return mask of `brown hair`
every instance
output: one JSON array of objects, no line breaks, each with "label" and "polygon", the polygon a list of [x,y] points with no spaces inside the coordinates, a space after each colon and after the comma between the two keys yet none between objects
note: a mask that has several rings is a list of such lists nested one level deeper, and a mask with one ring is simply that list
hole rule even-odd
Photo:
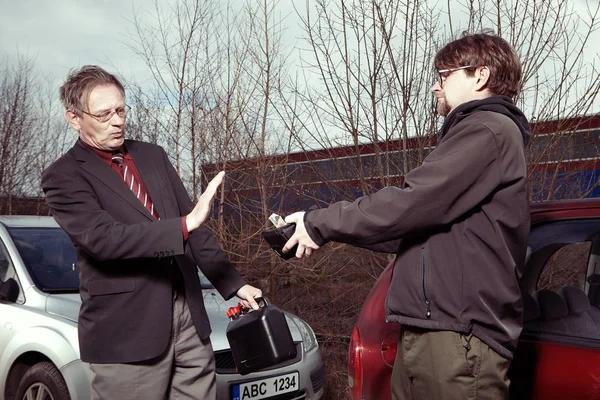
[{"label": "brown hair", "polygon": [[59,91],[61,100],[66,109],[70,110],[80,115],[84,111],[84,107],[87,108],[87,103],[90,92],[97,86],[104,85],[113,85],[117,87],[123,96],[125,96],[125,91],[124,87],[117,77],[107,72],[100,67],[93,65],[86,65],[77,70],[71,71],[68,76],[64,84],[61,86]]},{"label": "brown hair", "polygon": [[[462,37],[447,44],[438,51],[434,59],[434,66],[438,70],[470,65],[479,67],[484,66],[488,67],[490,71],[490,77],[486,86],[494,95],[504,95],[515,99],[521,90],[521,78],[522,72],[520,60],[512,46],[508,42],[488,29],[478,33],[471,34],[467,32],[462,32]],[[465,73],[469,76],[473,76],[474,71],[466,68]]]}]

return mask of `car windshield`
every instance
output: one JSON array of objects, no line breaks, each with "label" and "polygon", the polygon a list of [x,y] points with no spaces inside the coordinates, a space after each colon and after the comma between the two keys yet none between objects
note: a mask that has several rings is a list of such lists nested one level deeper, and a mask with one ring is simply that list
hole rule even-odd
[{"label": "car windshield", "polygon": [[[10,228],[9,231],[24,262],[36,286],[42,291],[56,293],[70,293],[79,292],[79,271],[76,265],[76,253],[71,241],[64,231],[58,228]],[[199,278],[203,289],[212,289],[213,286],[200,270],[198,270]]]},{"label": "car windshield", "polygon": [[15,227],[8,230],[36,286],[42,291],[56,293],[73,293],[79,291],[79,271],[76,267],[76,253],[71,241],[64,231],[60,228],[33,228]]}]

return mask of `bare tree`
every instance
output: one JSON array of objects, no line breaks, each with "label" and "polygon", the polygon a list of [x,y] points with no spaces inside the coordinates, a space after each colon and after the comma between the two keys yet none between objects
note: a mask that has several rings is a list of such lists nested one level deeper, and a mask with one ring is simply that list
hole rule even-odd
[{"label": "bare tree", "polygon": [[34,101],[36,120],[33,130],[32,150],[33,154],[26,192],[37,196],[38,202],[36,214],[40,214],[42,209],[43,193],[41,186],[41,177],[45,169],[69,149],[77,139],[77,134],[72,129],[64,117],[64,107],[58,100],[54,86],[50,78],[41,81],[38,92]]},{"label": "bare tree", "polygon": [[[307,8],[302,20],[310,53],[303,56],[305,70],[319,78],[322,87],[314,89],[292,88],[307,110],[311,120],[303,128],[312,141],[327,148],[346,143],[345,135],[350,138],[350,143],[355,147],[356,171],[363,193],[369,193],[376,187],[390,183],[390,178],[402,177],[415,163],[411,158],[422,160],[423,151],[406,152],[409,137],[427,138],[434,133],[437,120],[431,112],[432,101],[428,91],[432,82],[431,60],[435,50],[435,25],[438,15],[423,2],[387,1],[343,1],[336,3],[320,0],[307,3]],[[372,143],[375,153],[375,167],[365,167],[358,151],[361,143]],[[396,138],[404,142],[404,150],[400,158],[387,157],[386,145]],[[331,131],[337,132],[332,138]]]},{"label": "bare tree", "polygon": [[162,105],[161,94],[154,89],[150,89],[145,92],[138,84],[133,83],[127,89],[127,104],[131,108],[127,114],[126,129],[128,137],[135,140],[140,140],[168,147],[169,129],[168,119],[165,113]]},{"label": "bare tree", "polygon": [[[465,1],[468,15],[468,30],[476,30],[486,27],[493,28],[513,45],[519,51],[523,66],[523,91],[518,101],[531,121],[538,123],[534,127],[529,162],[529,175],[531,199],[544,200],[586,196],[598,183],[582,185],[580,171],[565,168],[577,155],[574,148],[582,146],[580,129],[585,125],[586,119],[593,111],[593,105],[597,103],[600,92],[600,73],[595,65],[599,60],[598,53],[591,57],[590,35],[599,29],[600,3],[587,2],[577,13],[575,3],[564,0],[514,2],[505,0],[496,0],[492,2],[478,3],[477,7],[471,2]],[[554,126],[552,135],[544,134],[538,128],[544,126],[543,122],[552,120],[564,121]],[[585,55],[592,61],[585,62]]]},{"label": "bare tree", "polygon": [[157,0],[154,4],[153,22],[149,22],[136,14],[133,23],[135,31],[128,44],[131,50],[143,59],[154,77],[155,89],[160,95],[160,101],[155,94],[154,106],[159,105],[153,123],[148,128],[156,128],[159,120],[163,132],[167,133],[167,141],[173,148],[168,147],[170,155],[174,160],[177,171],[189,185],[195,199],[199,190],[197,171],[197,123],[198,113],[207,100],[202,89],[208,76],[207,63],[203,62],[204,50],[212,41],[211,22],[212,14],[217,7],[217,2],[209,0],[184,0],[176,2],[172,7],[163,9]]},{"label": "bare tree", "polygon": [[33,73],[34,61],[20,55],[14,63],[6,60],[0,72],[0,189],[1,202],[0,207],[3,213],[11,214],[13,197],[18,198],[26,193],[27,178],[32,174],[32,163],[34,155],[32,141],[36,122],[34,100],[38,87]]},{"label": "bare tree", "polygon": [[[63,109],[58,101],[55,88],[49,77],[44,77],[36,67],[36,59],[19,54],[13,59],[3,58],[0,65],[0,212],[10,214],[14,212],[40,214],[45,208],[40,182],[44,169],[74,143],[75,139],[62,115]],[[22,206],[26,204],[36,204],[34,208]],[[38,201],[32,201],[36,196]]]}]

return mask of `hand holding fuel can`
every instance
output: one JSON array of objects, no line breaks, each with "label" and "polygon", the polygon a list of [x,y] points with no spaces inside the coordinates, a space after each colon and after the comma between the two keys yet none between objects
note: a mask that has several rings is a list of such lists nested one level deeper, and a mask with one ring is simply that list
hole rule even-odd
[{"label": "hand holding fuel can", "polygon": [[284,313],[279,309],[270,303],[266,297],[256,298],[260,306],[258,310],[252,310],[245,307],[240,303],[236,306],[229,308],[227,315],[230,320],[226,332],[227,337],[238,372],[243,375],[276,365],[297,357],[297,348],[293,341]]}]

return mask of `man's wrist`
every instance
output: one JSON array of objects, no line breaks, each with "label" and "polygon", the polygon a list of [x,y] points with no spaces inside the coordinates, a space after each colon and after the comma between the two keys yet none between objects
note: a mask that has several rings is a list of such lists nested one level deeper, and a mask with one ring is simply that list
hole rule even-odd
[{"label": "man's wrist", "polygon": [[190,233],[198,227],[196,225],[195,227],[195,223],[190,213],[185,218],[186,226],[188,233]]},{"label": "man's wrist", "polygon": [[309,237],[316,245],[320,247],[329,242],[321,236],[320,232],[316,229],[314,227],[311,223],[311,219],[318,210],[313,209],[305,212],[303,216],[303,221],[304,229],[306,233]]}]

